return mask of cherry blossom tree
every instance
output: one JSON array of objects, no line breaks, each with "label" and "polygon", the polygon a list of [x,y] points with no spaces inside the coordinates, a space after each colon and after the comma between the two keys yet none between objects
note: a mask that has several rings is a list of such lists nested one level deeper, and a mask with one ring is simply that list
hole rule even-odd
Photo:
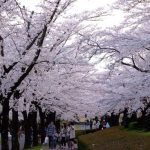
[{"label": "cherry blossom tree", "polygon": [[[99,25],[92,30],[90,30],[94,28],[90,28],[88,32],[82,30],[79,34],[78,40],[83,42],[80,48],[83,52],[88,52],[87,59],[96,64],[102,63],[105,67],[102,73],[97,74],[97,88],[98,86],[101,92],[101,96],[97,104],[101,106],[99,110],[111,110],[116,109],[117,113],[119,109],[123,109],[126,107],[130,107],[131,111],[136,110],[142,106],[142,109],[146,108],[143,102],[145,96],[149,102],[149,69],[150,71],[149,64],[150,64],[149,59],[149,15],[150,5],[149,1],[117,1],[116,5],[114,5],[113,9],[120,9],[124,15],[124,19],[120,25],[109,28],[102,30]],[[101,68],[96,67],[100,70]]]},{"label": "cherry blossom tree", "polygon": [[[34,112],[35,119],[37,115],[37,107],[41,107],[39,111],[55,111],[66,119],[70,119],[76,114],[81,115],[85,114],[89,115],[93,115],[99,112],[104,112],[115,109],[118,110],[130,106],[131,110],[141,107],[145,107],[141,99],[144,97],[150,97],[148,90],[150,81],[149,80],[150,67],[149,56],[149,16],[150,5],[148,1],[119,1],[112,9],[120,9],[124,14],[124,21],[118,26],[102,30],[99,24],[99,18],[108,14],[104,10],[100,9],[90,12],[83,13],[78,15],[76,14],[69,15],[69,8],[76,0],[48,0],[40,3],[35,11],[31,11],[16,0],[3,0],[0,4],[0,76],[0,102],[3,106],[2,117],[2,150],[7,150],[9,112],[12,108],[13,117],[18,119],[18,111],[22,113],[27,119],[29,112]],[[13,148],[17,147],[17,134],[14,133],[14,139]],[[99,64],[104,64],[103,72],[99,72]],[[17,132],[17,126],[14,131]],[[67,113],[69,111],[69,117]]]},{"label": "cherry blossom tree", "polygon": [[[70,94],[74,92],[72,90],[82,86],[83,79],[91,70],[84,56],[87,54],[80,52],[79,47],[80,43],[70,44],[76,38],[75,34],[86,27],[81,22],[101,16],[102,15],[101,11],[96,11],[96,13],[91,12],[81,15],[77,15],[69,16],[67,13],[67,9],[75,0],[50,0],[42,2],[34,12],[21,5],[17,0],[0,1],[0,13],[1,22],[0,29],[0,51],[1,63],[0,61],[1,69],[0,87],[1,99],[1,103],[3,107],[2,116],[2,149],[8,150],[7,140],[8,142],[8,117],[9,111],[12,107],[14,113],[18,110],[20,98],[24,95],[28,103],[33,102],[32,87],[36,93],[36,94],[48,100],[40,103],[49,104],[51,108],[58,106],[57,100],[60,99],[60,108],[64,110],[68,104],[64,101],[73,98]],[[45,84],[46,98],[44,95],[42,89],[41,84]],[[18,91],[22,93],[18,98],[12,96]],[[85,97],[88,97],[84,89],[83,89]],[[15,135],[15,141],[17,141],[17,135]],[[77,95],[80,91],[78,89],[76,93]],[[17,144],[14,144],[15,149]],[[48,78],[43,79],[44,76]],[[87,91],[89,87],[87,84]],[[70,82],[67,82],[68,78]],[[76,78],[73,82],[71,81]]]}]

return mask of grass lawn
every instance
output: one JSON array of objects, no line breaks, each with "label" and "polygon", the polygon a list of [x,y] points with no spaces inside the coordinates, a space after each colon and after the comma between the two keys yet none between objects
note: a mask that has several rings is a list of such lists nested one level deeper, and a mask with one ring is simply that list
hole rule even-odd
[{"label": "grass lawn", "polygon": [[34,147],[29,149],[24,149],[27,150],[41,150],[42,149],[41,146],[36,146],[38,147]]},{"label": "grass lawn", "polygon": [[79,150],[150,150],[150,132],[134,131],[121,129],[118,127],[115,127],[101,131],[95,132],[96,133],[91,133],[84,135],[82,135],[78,137],[79,141]]}]

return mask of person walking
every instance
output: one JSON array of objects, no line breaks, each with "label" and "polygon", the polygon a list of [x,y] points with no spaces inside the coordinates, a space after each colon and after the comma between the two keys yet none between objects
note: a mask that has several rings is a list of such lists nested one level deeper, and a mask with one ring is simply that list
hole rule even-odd
[{"label": "person walking", "polygon": [[122,126],[123,120],[124,115],[122,111],[119,116],[119,126]]},{"label": "person walking", "polygon": [[96,124],[96,129],[99,130],[100,128],[100,121],[98,120]]},{"label": "person walking", "polygon": [[19,128],[18,135],[19,149],[20,150],[24,150],[25,138],[25,132],[23,126],[22,126]]},{"label": "person walking", "polygon": [[66,125],[65,125],[61,127],[61,145],[62,149],[66,148],[66,138],[67,130]]},{"label": "person walking", "polygon": [[105,129],[106,129],[106,123],[105,119],[103,119],[102,124],[102,130]]},{"label": "person walking", "polygon": [[70,148],[73,149],[74,149],[74,147],[75,145],[74,146],[75,142],[74,144],[75,138],[75,129],[72,123],[70,130]]},{"label": "person walking", "polygon": [[96,121],[97,120],[93,119],[92,129],[95,130],[96,128]]},{"label": "person walking", "polygon": [[53,122],[50,122],[47,128],[47,136],[49,139],[49,148],[52,148],[53,150],[54,146],[54,141],[53,143],[55,133],[56,131],[55,126]]},{"label": "person walking", "polygon": [[67,129],[66,140],[68,147],[69,149],[70,147],[70,132],[71,128],[69,123],[67,127]]}]

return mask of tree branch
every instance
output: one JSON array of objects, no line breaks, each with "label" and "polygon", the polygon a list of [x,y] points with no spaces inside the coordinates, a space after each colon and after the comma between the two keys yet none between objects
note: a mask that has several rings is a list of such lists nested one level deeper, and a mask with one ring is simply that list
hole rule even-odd
[{"label": "tree branch", "polygon": [[127,63],[123,61],[124,57],[121,61],[121,64],[124,65],[128,66],[137,70],[138,71],[146,73],[150,73],[150,70],[143,69],[139,67],[135,64],[135,61],[132,55],[132,58],[130,58],[132,62],[132,65],[131,63]]},{"label": "tree branch", "polygon": [[4,49],[3,44],[3,39],[0,35],[0,52],[2,57],[4,57],[4,50],[3,47]]}]

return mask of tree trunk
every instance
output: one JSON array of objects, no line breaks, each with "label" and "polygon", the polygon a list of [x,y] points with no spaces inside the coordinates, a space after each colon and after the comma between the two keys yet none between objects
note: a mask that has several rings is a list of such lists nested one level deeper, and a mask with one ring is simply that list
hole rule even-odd
[{"label": "tree trunk", "polygon": [[1,136],[2,144],[2,150],[9,150],[8,141],[8,133],[9,119],[9,100],[8,99],[4,99],[3,104],[2,119],[2,132]]},{"label": "tree trunk", "polygon": [[57,131],[60,131],[60,120],[56,120],[55,124]]},{"label": "tree trunk", "polygon": [[13,108],[12,113],[12,150],[19,150],[18,134],[18,123],[19,125],[18,120],[18,111],[15,111]]},{"label": "tree trunk", "polygon": [[2,131],[2,120],[1,122],[2,118],[2,115],[0,113],[0,134]]},{"label": "tree trunk", "polygon": [[47,116],[47,121],[48,125],[50,122],[54,122],[55,124],[55,120],[56,112],[49,112]]},{"label": "tree trunk", "polygon": [[24,111],[22,112],[24,117],[24,121],[25,135],[25,148],[31,148],[30,134],[30,123],[29,125],[27,113],[28,112]]},{"label": "tree trunk", "polygon": [[39,111],[40,119],[40,132],[41,140],[41,144],[44,143],[45,137],[46,136],[45,129],[45,120],[44,122],[45,117],[45,113],[42,112],[42,108],[40,107],[38,107]]},{"label": "tree trunk", "polygon": [[33,146],[37,146],[38,144],[38,136],[37,123],[37,112],[32,112],[32,120],[33,134]]}]

